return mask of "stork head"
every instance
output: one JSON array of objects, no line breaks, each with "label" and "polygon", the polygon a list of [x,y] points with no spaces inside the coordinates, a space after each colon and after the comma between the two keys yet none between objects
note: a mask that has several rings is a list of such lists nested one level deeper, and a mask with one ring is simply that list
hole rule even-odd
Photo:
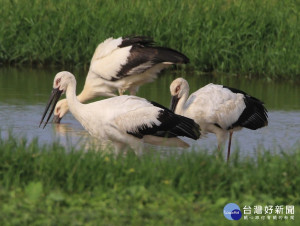
[{"label": "stork head", "polygon": [[177,78],[171,83],[170,88],[170,92],[172,97],[170,109],[171,109],[174,113],[179,100],[181,99],[183,95],[189,92],[189,87],[188,83],[185,79],[181,78]]},{"label": "stork head", "polygon": [[63,100],[58,101],[55,107],[54,112],[54,116],[52,122],[55,123],[60,123],[61,120],[68,111],[69,107],[68,106],[67,100],[65,99],[61,99]]},{"label": "stork head", "polygon": [[74,75],[69,72],[65,71],[57,73],[54,79],[52,93],[51,91],[51,95],[47,104],[41,120],[40,122],[40,126],[41,125],[47,113],[50,106],[52,106],[50,112],[46,121],[44,125],[44,127],[46,126],[49,120],[60,97],[67,89],[68,85],[72,82],[74,82],[76,85],[76,81]]},{"label": "stork head", "polygon": [[68,85],[71,81],[75,81],[75,78],[73,74],[67,71],[63,71],[58,73],[57,73],[54,79],[53,84],[53,89],[57,89],[61,91],[62,91],[63,94],[66,90]]}]

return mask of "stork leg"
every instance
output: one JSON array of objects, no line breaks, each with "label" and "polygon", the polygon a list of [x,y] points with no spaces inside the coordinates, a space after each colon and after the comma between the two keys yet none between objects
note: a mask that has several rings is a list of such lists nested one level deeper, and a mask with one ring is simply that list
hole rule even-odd
[{"label": "stork leg", "polygon": [[126,91],[124,89],[120,88],[118,88],[118,91],[120,96],[124,94],[123,93]]},{"label": "stork leg", "polygon": [[211,132],[215,133],[216,137],[217,137],[218,145],[217,149],[218,151],[218,155],[220,154],[221,157],[221,154],[224,148],[224,146],[226,142],[228,135],[228,131],[220,129],[220,128],[214,125],[208,128]]},{"label": "stork leg", "polygon": [[230,131],[229,136],[228,148],[227,159],[227,163],[229,160],[230,153],[231,143],[233,131]]}]

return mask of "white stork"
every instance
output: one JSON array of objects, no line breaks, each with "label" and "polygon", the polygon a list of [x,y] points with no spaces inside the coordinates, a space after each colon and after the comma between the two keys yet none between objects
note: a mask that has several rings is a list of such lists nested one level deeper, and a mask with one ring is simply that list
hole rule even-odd
[{"label": "white stork", "polygon": [[[186,56],[179,52],[170,48],[154,46],[154,42],[150,38],[139,36],[134,37],[118,38],[117,39],[109,38],[98,45],[92,58],[88,74],[85,83],[84,88],[78,96],[78,100],[82,103],[99,96],[116,96],[115,91],[118,90],[121,96],[128,89],[131,95],[135,95],[138,90],[139,86],[153,81],[161,70],[173,64],[185,64],[189,62],[189,60]],[[58,102],[54,112],[55,116],[53,122],[59,123],[61,119],[68,111],[68,105],[65,99]]]},{"label": "white stork", "polygon": [[145,99],[134,96],[130,96],[124,95],[110,98],[88,104],[83,104],[79,102],[76,96],[76,81],[74,75],[67,71],[56,74],[54,81],[52,93],[44,112],[40,124],[41,125],[51,104],[52,104],[50,113],[44,125],[44,128],[49,120],[56,104],[62,93],[66,92],[67,101],[70,111],[73,115],[91,135],[103,141],[111,141],[117,151],[129,146],[135,150],[140,151],[144,142],[157,145],[163,144],[166,139],[171,141],[165,145],[181,146],[186,147],[188,145],[176,136],[185,136],[194,139],[198,139],[200,135],[199,126],[191,119],[175,114],[168,109],[154,102],[150,102]]},{"label": "white stork", "polygon": [[176,113],[195,120],[200,126],[202,134],[209,133],[214,133],[217,137],[219,149],[225,143],[229,133],[228,151],[227,156],[227,161],[229,161],[231,141],[233,132],[242,129],[243,127],[254,130],[268,125],[267,109],[264,107],[263,102],[254,97],[251,96],[244,92],[237,89],[227,87],[222,85],[210,84],[207,85],[193,93],[188,98],[189,92],[189,84],[184,78],[177,78],[170,84],[170,90],[172,98],[171,105],[171,110]]}]

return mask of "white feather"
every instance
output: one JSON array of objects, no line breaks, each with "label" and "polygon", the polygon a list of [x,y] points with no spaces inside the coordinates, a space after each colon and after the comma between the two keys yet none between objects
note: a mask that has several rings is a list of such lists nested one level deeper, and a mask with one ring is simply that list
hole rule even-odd
[{"label": "white feather", "polygon": [[128,75],[136,74],[140,74],[150,67],[151,67],[152,63],[150,62],[146,62],[146,63],[138,65],[138,66],[131,69],[128,73]]},{"label": "white feather", "polygon": [[[92,57],[90,67],[83,90],[78,96],[78,100],[82,103],[86,102],[98,96],[105,96],[109,97],[116,96],[116,91],[118,91],[121,96],[127,89],[131,95],[135,95],[141,85],[151,82],[156,79],[158,73],[163,69],[169,66],[173,62],[165,62],[151,66],[150,62],[144,63],[132,69],[122,77],[117,76],[123,66],[129,63],[130,56],[132,45],[119,48],[123,41],[121,37],[116,39],[110,38],[107,39],[98,45]],[[56,117],[62,118],[69,110],[66,100],[62,100],[57,103],[54,113]],[[141,50],[139,54],[149,54]],[[148,66],[148,70],[144,71]]]},{"label": "white feather", "polygon": [[[87,104],[83,104],[79,102],[76,96],[76,81],[74,76],[68,72],[60,72],[55,76],[53,88],[58,88],[63,91],[66,91],[67,100],[70,111],[73,115],[91,135],[99,139],[104,142],[112,141],[117,150],[121,149],[128,145],[135,150],[140,151],[145,141],[128,133],[134,133],[145,126],[151,128],[154,126],[159,126],[162,124],[158,119],[161,110],[161,108],[155,106],[145,99],[134,96],[126,96],[128,95],[119,96]],[[184,144],[173,138],[171,142],[174,146],[177,142],[180,146],[184,146]],[[163,139],[148,138],[148,142],[161,140]]]},{"label": "white feather", "polygon": [[187,147],[191,146],[182,140],[176,137],[165,139],[167,138],[153,136],[149,135],[147,135],[143,137],[144,141],[144,142],[150,144],[160,146],[174,147],[189,148]]},{"label": "white feather", "polygon": [[118,46],[122,43],[123,39],[121,37],[116,39],[110,38],[106,39],[106,40],[99,44],[96,49],[92,58],[91,63],[92,63],[96,60],[98,60],[110,54],[115,50],[119,48]]},{"label": "white feather", "polygon": [[221,85],[209,84],[202,88],[190,95],[190,96],[185,105],[183,110],[185,116],[192,118],[199,122],[199,124],[208,123],[212,124],[216,123],[225,129],[232,125],[239,117],[242,113],[246,106],[244,102],[242,94],[237,94],[232,92],[228,89],[224,88]]},{"label": "white feather", "polygon": [[116,75],[121,69],[121,67],[127,63],[127,60],[130,54],[130,50],[133,46],[129,46],[127,47],[114,49],[110,54],[103,58],[97,59],[91,63],[90,70],[101,77],[102,78],[110,81],[114,78],[118,78],[119,79]]},{"label": "white feather", "polygon": [[[198,123],[201,129],[201,134],[210,133],[216,134],[218,142],[218,146],[221,147],[225,142],[229,134],[228,128],[238,120],[243,111],[246,107],[243,94],[234,93],[220,85],[209,84],[199,89],[188,97],[189,93],[189,86],[187,81],[182,78],[178,78],[171,83],[170,87],[171,95],[180,98],[175,109],[175,113],[194,119],[196,123]],[[238,127],[230,130],[230,131],[242,129]],[[228,151],[230,151],[230,145]]]}]

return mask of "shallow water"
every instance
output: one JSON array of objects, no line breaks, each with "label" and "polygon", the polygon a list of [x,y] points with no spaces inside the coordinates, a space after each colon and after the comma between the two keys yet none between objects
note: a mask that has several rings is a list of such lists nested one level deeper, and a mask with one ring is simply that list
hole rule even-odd
[{"label": "shallow water", "polygon": [[[154,83],[148,84],[140,88],[138,95],[157,102],[168,107],[170,101],[169,86],[172,80],[180,76],[184,77],[189,81],[192,92],[210,82],[221,84],[240,89],[264,101],[269,112],[269,126],[255,131],[244,129],[233,134],[232,151],[238,148],[242,156],[252,156],[264,148],[273,151],[290,151],[300,144],[299,138],[300,130],[300,93],[297,84],[286,82],[269,82],[262,80],[249,80],[241,77],[217,76],[181,75],[181,72],[167,71],[160,76]],[[1,139],[7,139],[9,132],[18,137],[25,137],[30,140],[38,138],[40,144],[50,144],[54,141],[58,141],[67,147],[72,146],[80,146],[84,145],[88,142],[95,142],[69,112],[63,119],[61,125],[57,125],[49,124],[44,130],[38,127],[43,112],[51,91],[53,79],[58,70],[53,69],[49,70],[33,69],[0,68],[0,127]],[[212,133],[205,138],[195,141],[189,139],[185,139],[192,147],[207,149],[211,151],[217,148],[216,139]],[[78,90],[81,91],[85,79],[86,71],[77,71],[73,71],[77,78],[78,82]]]}]

